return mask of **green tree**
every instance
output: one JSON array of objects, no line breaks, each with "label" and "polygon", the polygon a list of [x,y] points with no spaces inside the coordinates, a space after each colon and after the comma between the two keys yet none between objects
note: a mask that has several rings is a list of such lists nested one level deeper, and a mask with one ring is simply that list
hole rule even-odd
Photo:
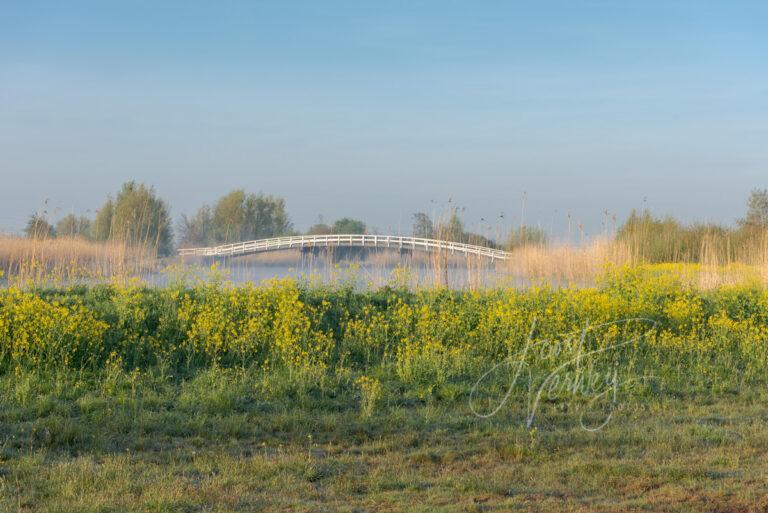
[{"label": "green tree", "polygon": [[460,242],[464,242],[465,238],[464,225],[457,213],[454,211],[448,221],[437,225],[435,232],[437,234],[437,238],[447,241]]},{"label": "green tree", "polygon": [[[293,228],[285,208],[285,200],[270,195],[258,194],[248,194],[243,190],[235,190],[220,198],[214,205],[210,222],[211,238],[218,243],[227,243],[280,236],[291,233]],[[198,212],[195,218],[200,222],[208,222],[205,213]],[[200,231],[205,231],[205,227],[198,227]],[[207,233],[204,238],[209,238]]]},{"label": "green tree", "polygon": [[29,238],[42,239],[54,237],[55,233],[54,227],[50,224],[44,216],[37,214],[32,214],[29,219],[24,230],[27,237]]},{"label": "green tree", "polygon": [[362,234],[366,233],[366,225],[361,221],[345,217],[335,221],[332,227],[332,233],[337,234]]},{"label": "green tree", "polygon": [[422,212],[413,214],[413,227],[412,231],[414,237],[423,238],[433,238],[434,234],[434,227],[431,218],[426,214]]},{"label": "green tree", "polygon": [[172,232],[168,207],[162,199],[158,198],[153,188],[148,186],[131,181],[124,184],[114,200],[108,199],[102,208],[98,211],[94,225],[94,234],[98,241],[110,239],[122,241],[130,245],[154,247],[160,255],[168,255],[172,250]]},{"label": "green tree", "polygon": [[762,229],[768,228],[768,189],[753,189],[748,200],[746,217],[740,220],[739,224],[746,227]]},{"label": "green tree", "polygon": [[497,247],[496,243],[492,240],[485,236],[477,233],[469,232],[464,232],[464,241],[469,244],[486,247],[493,248]]},{"label": "green tree", "polygon": [[58,237],[79,237],[90,238],[91,232],[91,220],[83,216],[78,217],[73,214],[69,214],[57,222],[55,231]]},{"label": "green tree", "polygon": [[319,222],[309,228],[307,232],[308,235],[328,235],[333,233],[332,227],[324,223]]},{"label": "green tree", "polygon": [[114,202],[111,197],[109,197],[101,208],[97,210],[91,230],[91,235],[94,240],[101,241],[106,241],[110,239],[112,235],[112,223],[114,211]]},{"label": "green tree", "polygon": [[235,190],[220,198],[215,204],[213,210],[213,218],[212,223],[214,240],[219,243],[226,243],[237,242],[245,240],[245,205],[246,193],[242,190]]},{"label": "green tree", "polygon": [[192,217],[182,216],[179,224],[180,232],[180,245],[205,245],[236,242],[274,237],[292,233],[292,225],[286,211],[284,199],[262,194],[247,194],[243,189],[237,189],[219,198],[212,207],[204,204]]},{"label": "green tree", "polygon": [[213,224],[213,215],[211,209],[208,205],[203,205],[192,218],[182,214],[179,229],[180,235],[179,240],[179,244],[185,246],[206,246],[215,244]]},{"label": "green tree", "polygon": [[286,212],[284,199],[268,195],[260,194],[256,195],[252,194],[248,195],[245,202],[246,238],[251,239],[259,239],[286,235],[292,232],[292,225]]}]

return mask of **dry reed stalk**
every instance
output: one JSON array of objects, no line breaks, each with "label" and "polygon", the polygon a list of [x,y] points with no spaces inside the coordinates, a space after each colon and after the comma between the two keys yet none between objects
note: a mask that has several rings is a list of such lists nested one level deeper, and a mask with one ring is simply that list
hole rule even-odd
[{"label": "dry reed stalk", "polygon": [[634,259],[629,249],[626,245],[603,239],[596,239],[592,243],[580,246],[564,245],[540,246],[526,246],[512,250],[511,258],[502,264],[503,269],[517,278],[531,282],[545,282],[557,285],[579,284],[583,285],[593,283],[605,272],[607,265],[619,266],[633,263]]},{"label": "dry reed stalk", "polygon": [[66,283],[74,280],[89,279],[101,279],[140,274],[152,270],[156,264],[156,256],[154,252],[145,248],[133,248],[118,242],[92,242],[79,237],[35,239],[10,236],[0,236],[0,268],[11,283],[19,284]]}]

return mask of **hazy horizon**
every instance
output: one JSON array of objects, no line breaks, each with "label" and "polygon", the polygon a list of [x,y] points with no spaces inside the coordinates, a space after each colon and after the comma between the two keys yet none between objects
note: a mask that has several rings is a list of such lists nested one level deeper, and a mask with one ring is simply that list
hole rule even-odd
[{"label": "hazy horizon", "polygon": [[525,221],[562,237],[567,232],[568,214],[591,235],[601,233],[606,210],[622,219],[634,208],[693,220],[730,224],[743,214],[750,189],[768,186],[768,131],[767,4],[756,3],[702,7],[698,2],[649,2],[632,6],[598,2],[490,3],[482,5],[436,2],[362,5],[358,2],[227,4],[137,2],[109,7],[96,1],[5,5],[0,20],[0,172],[3,184],[0,231],[19,232],[30,214],[47,206],[54,219],[70,213],[90,215],[128,179],[151,184],[171,207],[174,220],[236,188],[284,197],[296,229],[304,230],[322,215],[327,222],[343,216],[359,218],[382,232],[409,232],[412,212],[445,213],[449,202],[463,208],[468,230],[479,230],[481,218],[489,225],[519,223],[525,195]]}]

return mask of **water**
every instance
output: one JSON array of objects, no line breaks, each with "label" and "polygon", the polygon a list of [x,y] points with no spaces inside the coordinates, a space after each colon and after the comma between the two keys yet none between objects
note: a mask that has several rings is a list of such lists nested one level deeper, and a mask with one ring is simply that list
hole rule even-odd
[{"label": "water", "polygon": [[[523,287],[531,284],[527,279],[513,275],[494,265],[487,265],[480,267],[457,264],[450,264],[443,269],[437,269],[429,264],[413,263],[406,265],[390,263],[375,263],[363,261],[344,261],[335,263],[320,261],[309,263],[296,262],[294,265],[287,263],[240,262],[236,260],[218,262],[214,271],[207,265],[187,265],[183,271],[192,276],[192,280],[208,280],[215,276],[222,277],[226,280],[236,284],[252,283],[257,284],[270,279],[291,278],[295,280],[315,284],[350,285],[359,290],[377,288],[388,285],[415,288],[447,284],[450,288],[458,290],[478,288],[509,287]],[[178,276],[179,268],[171,272],[158,272],[145,277],[148,282],[157,285],[164,285]]]},{"label": "water", "polygon": [[[530,279],[509,272],[503,262],[493,262],[487,259],[451,258],[437,267],[425,256],[375,254],[361,258],[342,259],[338,261],[324,254],[319,256],[264,254],[256,256],[217,260],[201,259],[184,261],[173,259],[158,263],[158,271],[143,271],[137,278],[150,285],[161,286],[182,279],[189,284],[216,279],[239,284],[251,283],[258,284],[270,279],[292,278],[297,281],[319,285],[347,285],[359,290],[391,286],[414,288],[441,286],[445,285],[456,290],[506,287],[521,288],[531,285]],[[45,277],[43,281],[35,280],[34,285],[45,287],[59,287],[77,284],[92,284],[111,281],[108,277],[100,278],[49,279]],[[0,287],[8,287],[8,278],[4,277],[0,279]]]}]

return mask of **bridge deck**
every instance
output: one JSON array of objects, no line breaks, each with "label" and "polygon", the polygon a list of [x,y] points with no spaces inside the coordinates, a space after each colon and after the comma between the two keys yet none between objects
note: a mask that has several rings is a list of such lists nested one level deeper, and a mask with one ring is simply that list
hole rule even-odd
[{"label": "bridge deck", "polygon": [[386,235],[369,235],[343,234],[341,235],[308,235],[272,238],[229,244],[211,247],[178,249],[178,253],[182,256],[240,256],[270,251],[319,247],[362,247],[404,249],[431,251],[445,251],[452,254],[456,253],[486,257],[495,260],[506,260],[510,256],[508,252],[492,248],[441,240],[411,237]]}]

